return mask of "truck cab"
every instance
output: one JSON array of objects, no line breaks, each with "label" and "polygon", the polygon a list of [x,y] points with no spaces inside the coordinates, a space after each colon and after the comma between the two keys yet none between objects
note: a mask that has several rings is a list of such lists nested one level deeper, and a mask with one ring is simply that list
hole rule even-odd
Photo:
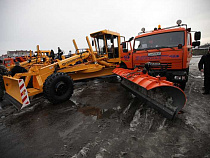
[{"label": "truck cab", "polygon": [[6,58],[3,60],[3,64],[7,67],[9,67],[15,64],[15,60],[12,58]]},{"label": "truck cab", "polygon": [[[160,25],[152,31],[146,32],[144,28],[135,38],[133,42],[133,48],[130,41],[125,42],[122,46],[122,58],[123,66],[132,69],[137,66],[141,66],[148,62],[153,63],[161,65],[155,69],[149,74],[153,76],[164,75],[170,81],[174,82],[178,86],[184,90],[186,83],[188,79],[189,68],[189,64],[192,57],[192,46],[200,46],[200,32],[195,32],[195,38],[196,42],[192,42],[191,28],[187,28],[187,24],[181,24],[179,20],[178,25],[162,29]],[[164,65],[164,70],[162,69]]]}]

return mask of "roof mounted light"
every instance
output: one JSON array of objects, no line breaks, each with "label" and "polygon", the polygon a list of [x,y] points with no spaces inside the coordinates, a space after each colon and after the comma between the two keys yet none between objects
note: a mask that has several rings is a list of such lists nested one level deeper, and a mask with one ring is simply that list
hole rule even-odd
[{"label": "roof mounted light", "polygon": [[140,30],[144,33],[145,33],[145,29],[144,27]]},{"label": "roof mounted light", "polygon": [[161,29],[161,25],[158,25],[158,29]]},{"label": "roof mounted light", "polygon": [[179,19],[179,21],[178,19],[176,23],[179,25],[177,26],[180,26],[182,22],[183,21]]}]

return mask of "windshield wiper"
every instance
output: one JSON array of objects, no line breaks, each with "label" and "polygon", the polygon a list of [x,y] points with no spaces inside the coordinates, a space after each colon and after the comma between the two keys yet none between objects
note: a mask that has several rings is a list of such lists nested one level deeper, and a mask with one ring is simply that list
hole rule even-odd
[{"label": "windshield wiper", "polygon": [[136,51],[140,51],[144,50],[144,51],[148,52],[148,50],[144,48],[145,49],[133,49]]},{"label": "windshield wiper", "polygon": [[158,50],[161,51],[160,49],[165,48],[171,48],[172,50],[176,50],[172,47],[162,46],[161,47],[147,48],[148,49],[144,48],[140,49],[135,49],[138,51],[139,50],[143,50],[147,52],[149,51],[147,50],[156,49]]},{"label": "windshield wiper", "polygon": [[164,46],[160,47],[156,47],[155,49],[167,48],[171,48],[172,50],[176,50],[172,47]]}]

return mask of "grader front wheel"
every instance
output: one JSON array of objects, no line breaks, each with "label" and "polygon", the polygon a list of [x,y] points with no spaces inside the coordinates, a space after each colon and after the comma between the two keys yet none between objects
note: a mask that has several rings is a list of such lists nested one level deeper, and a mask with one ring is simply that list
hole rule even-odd
[{"label": "grader front wheel", "polygon": [[44,95],[51,103],[55,104],[67,101],[68,100],[69,100],[73,92],[73,79],[72,81],[71,77],[64,73],[55,73],[51,75],[45,80],[45,82],[43,88]]}]

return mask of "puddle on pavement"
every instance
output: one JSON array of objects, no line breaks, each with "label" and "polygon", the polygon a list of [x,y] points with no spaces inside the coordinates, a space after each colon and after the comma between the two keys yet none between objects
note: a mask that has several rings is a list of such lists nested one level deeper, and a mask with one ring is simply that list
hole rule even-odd
[{"label": "puddle on pavement", "polygon": [[131,109],[134,109],[135,112],[138,108],[135,107],[138,107],[140,101],[136,98],[133,98],[129,104],[125,106],[119,106],[108,109],[102,109],[97,107],[91,106],[87,106],[81,107],[77,110],[82,113],[86,116],[92,116],[94,120],[95,119],[96,119],[111,118],[112,114],[116,113],[117,111],[117,113],[125,115],[125,111],[127,111],[126,109],[130,109],[129,110],[129,112],[127,112],[126,113],[127,116],[127,113],[132,113],[132,114],[130,115],[134,115],[133,110],[131,111],[133,112],[131,112],[130,108]]},{"label": "puddle on pavement", "polygon": [[91,116],[94,118],[92,119],[97,119],[110,118],[110,116],[118,109],[112,108],[114,109],[101,109],[96,107],[90,106],[85,106],[87,107],[82,107],[77,110],[82,113],[86,116]]}]

